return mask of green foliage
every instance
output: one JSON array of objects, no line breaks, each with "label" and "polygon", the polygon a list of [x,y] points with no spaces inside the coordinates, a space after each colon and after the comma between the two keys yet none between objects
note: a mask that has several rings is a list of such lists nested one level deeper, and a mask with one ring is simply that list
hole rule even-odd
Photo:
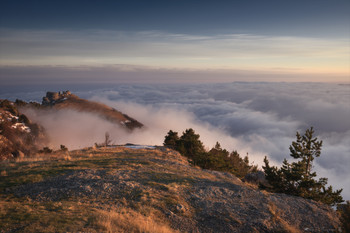
[{"label": "green foliage", "polygon": [[230,153],[226,149],[222,149],[219,142],[216,143],[215,147],[208,151],[205,151],[203,144],[199,139],[201,135],[195,134],[194,129],[187,129],[179,139],[178,133],[171,130],[168,133],[165,137],[164,145],[174,149],[180,152],[184,156],[188,157],[194,165],[200,166],[202,168],[212,170],[229,172],[239,177],[243,178],[247,173],[257,171],[257,166],[249,165],[249,161],[248,156],[242,159],[236,150]]},{"label": "green foliage", "polygon": [[165,135],[165,139],[163,145],[173,149],[177,148],[176,147],[176,145],[179,140],[179,138],[178,133],[171,130],[170,130],[166,136]]},{"label": "green foliage", "polygon": [[265,156],[263,169],[265,173],[266,179],[269,183],[271,187],[264,187],[271,191],[284,193],[323,202],[323,203],[331,205],[342,202],[343,200],[341,196],[342,189],[340,190],[333,191],[332,185],[326,188],[328,178],[320,178],[319,180],[315,180],[316,172],[312,172],[312,163],[315,157],[319,157],[321,153],[322,141],[318,141],[318,139],[313,137],[314,131],[312,127],[306,131],[302,137],[297,131],[296,135],[297,139],[290,147],[290,156],[297,160],[295,162],[289,163],[285,158],[280,169],[274,166],[270,166],[267,158]]},{"label": "green foliage", "polygon": [[203,152],[205,152],[203,144],[199,139],[200,135],[196,134],[194,130],[190,128],[191,129],[187,129],[176,143],[176,147],[179,152],[183,155],[190,158],[194,158],[197,155]]}]

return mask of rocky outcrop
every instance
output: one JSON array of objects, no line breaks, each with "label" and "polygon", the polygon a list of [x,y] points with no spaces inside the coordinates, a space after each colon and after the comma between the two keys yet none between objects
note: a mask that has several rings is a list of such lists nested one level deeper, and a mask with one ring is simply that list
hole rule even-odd
[{"label": "rocky outcrop", "polygon": [[[38,202],[47,203],[59,203],[67,200],[72,201],[87,202],[89,206],[96,205],[98,209],[111,209],[114,205],[118,208],[132,207],[142,212],[144,206],[150,211],[156,211],[160,213],[160,218],[175,230],[182,232],[294,232],[336,232],[339,226],[338,216],[332,208],[323,204],[314,201],[288,195],[271,193],[260,190],[252,185],[248,185],[230,173],[205,170],[191,166],[187,160],[176,152],[163,147],[155,149],[131,149],[120,147],[111,148],[91,149],[75,153],[75,160],[70,163],[73,168],[60,175],[45,179],[39,182],[19,186],[7,191],[21,198],[25,197]],[[84,161],[84,156],[93,153],[97,156]],[[80,165],[79,170],[76,169],[74,164],[83,164],[87,166]],[[52,167],[59,168],[59,162]],[[83,156],[81,163],[78,156]]]},{"label": "rocky outcrop", "polygon": [[68,91],[58,92],[47,92],[45,97],[43,97],[42,104],[42,105],[47,106],[51,106],[57,103],[58,102],[66,100],[67,98],[72,96],[71,92],[67,90]]},{"label": "rocky outcrop", "polygon": [[20,112],[15,103],[7,100],[0,100],[0,160],[22,157],[31,155],[35,153],[41,146],[47,142],[47,136],[43,128],[37,124],[33,123],[27,116]]}]

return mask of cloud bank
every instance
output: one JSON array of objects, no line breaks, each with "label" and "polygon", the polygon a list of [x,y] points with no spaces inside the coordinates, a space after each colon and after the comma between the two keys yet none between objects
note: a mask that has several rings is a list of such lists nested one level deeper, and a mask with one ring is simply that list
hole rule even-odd
[{"label": "cloud bank", "polygon": [[[95,142],[103,142],[104,133],[108,131],[115,143],[120,144],[129,142],[134,143],[157,145],[162,144],[165,135],[169,129],[177,131],[181,134],[184,130],[191,127],[201,135],[201,139],[208,148],[214,146],[216,141],[220,142],[223,147],[232,150],[237,150],[242,155],[249,153],[250,160],[257,164],[262,165],[263,156],[267,155],[274,164],[280,164],[284,158],[291,160],[288,147],[295,138],[296,131],[302,133],[311,126],[315,128],[316,136],[324,142],[321,156],[315,160],[314,166],[319,176],[328,177],[329,183],[338,188],[344,188],[343,194],[346,199],[350,199],[350,173],[349,169],[350,165],[350,85],[310,83],[227,83],[221,84],[183,85],[178,84],[156,85],[119,85],[91,90],[76,90],[74,93],[81,97],[105,103],[131,116],[146,125],[146,128],[132,134],[127,134],[96,116],[84,115],[75,112],[65,113],[56,113],[49,116],[40,115],[40,119],[51,130],[53,135],[67,135],[67,131],[62,133],[56,130],[64,130],[64,117],[69,116],[69,121],[80,123],[68,127],[74,132],[68,133],[72,138],[63,140],[59,137],[55,138],[55,142],[72,147],[90,146]],[[35,91],[32,96],[28,92],[27,97],[33,99],[41,99]],[[73,138],[79,138],[84,139],[77,144]]]}]

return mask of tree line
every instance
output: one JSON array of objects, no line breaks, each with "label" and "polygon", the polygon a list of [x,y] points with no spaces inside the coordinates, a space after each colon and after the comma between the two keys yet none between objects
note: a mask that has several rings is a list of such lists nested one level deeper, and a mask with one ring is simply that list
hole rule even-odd
[{"label": "tree line", "polygon": [[[314,159],[321,155],[322,141],[313,136],[314,132],[313,128],[307,129],[304,135],[297,132],[295,142],[294,140],[289,148],[290,152],[290,156],[294,159],[294,162],[289,162],[285,158],[281,167],[271,166],[269,160],[265,156],[263,170],[267,184],[261,183],[260,188],[265,189],[272,192],[283,193],[323,202],[329,205],[335,205],[344,201],[341,195],[342,189],[334,191],[332,186],[327,186],[328,178],[320,178],[316,180],[316,172],[312,171]],[[188,158],[192,164],[196,165],[204,169],[229,172],[241,178],[245,177],[249,173],[258,172],[257,165],[253,165],[249,163],[248,155],[242,158],[236,150],[230,152],[222,148],[219,142],[210,150],[206,151],[200,139],[200,135],[190,128],[184,131],[181,137],[174,131],[170,130],[165,137],[163,145],[178,151],[182,155]]]},{"label": "tree line", "polygon": [[236,150],[231,152],[231,153],[225,149],[221,148],[219,141],[213,148],[208,151],[205,150],[203,144],[200,140],[200,135],[195,133],[195,131],[191,128],[184,131],[180,138],[177,132],[170,130],[166,136],[163,145],[176,150],[182,155],[189,158],[190,162],[195,165],[205,169],[228,172],[232,173],[238,177],[242,178],[248,173],[257,171],[257,166],[249,164],[249,160],[247,155],[243,159]]}]

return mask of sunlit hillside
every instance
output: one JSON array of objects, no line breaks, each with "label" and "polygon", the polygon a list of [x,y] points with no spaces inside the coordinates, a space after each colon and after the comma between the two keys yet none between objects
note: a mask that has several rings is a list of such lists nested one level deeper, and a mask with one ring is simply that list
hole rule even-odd
[{"label": "sunlit hillside", "polygon": [[1,162],[0,197],[0,232],[202,232],[301,232],[305,231],[320,232],[332,232],[339,228],[339,222],[337,215],[330,207],[314,201],[282,194],[275,194],[259,190],[255,185],[246,183],[229,173],[205,170],[190,164],[185,157],[172,150],[162,147],[116,147],[89,148],[73,151],[61,150],[28,158],[6,161]]}]

